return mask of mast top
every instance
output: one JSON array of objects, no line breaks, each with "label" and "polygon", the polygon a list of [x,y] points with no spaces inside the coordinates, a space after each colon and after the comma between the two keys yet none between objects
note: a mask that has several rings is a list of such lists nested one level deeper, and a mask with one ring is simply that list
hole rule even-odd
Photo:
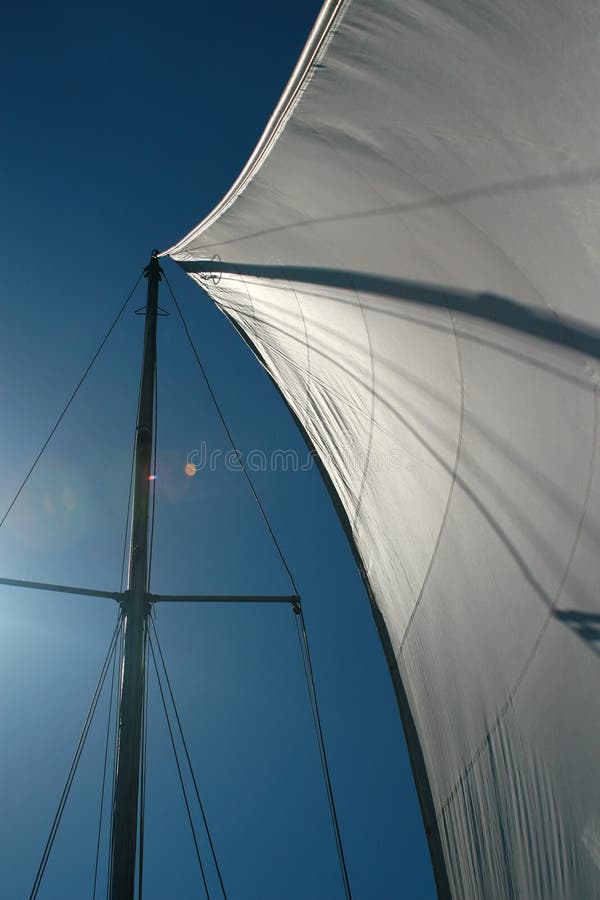
[{"label": "mast top", "polygon": [[158,256],[159,252],[157,249],[153,249],[151,255],[150,261],[144,270],[144,277],[149,278],[155,278],[161,280],[162,269],[158,261]]}]

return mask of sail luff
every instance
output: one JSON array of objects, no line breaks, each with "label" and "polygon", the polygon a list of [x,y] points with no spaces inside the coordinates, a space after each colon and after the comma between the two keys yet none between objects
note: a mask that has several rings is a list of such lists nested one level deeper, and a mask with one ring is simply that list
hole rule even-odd
[{"label": "sail luff", "polygon": [[171,247],[162,251],[159,255],[164,256],[180,252],[190,240],[198,236],[226,211],[256,174],[285,125],[308,82],[332,32],[336,22],[350,0],[326,0],[311,31],[304,49],[293,71],[281,97],[268,122],[252,154],[236,180],[218,204],[204,219],[179,241]]}]

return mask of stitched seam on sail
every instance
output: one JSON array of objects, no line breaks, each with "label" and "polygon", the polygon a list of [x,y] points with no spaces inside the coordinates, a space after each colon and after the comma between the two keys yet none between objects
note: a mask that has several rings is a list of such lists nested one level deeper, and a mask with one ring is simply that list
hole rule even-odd
[{"label": "stitched seam on sail", "polygon": [[472,771],[512,704],[516,694],[532,664],[558,604],[571,567],[575,552],[587,513],[595,469],[595,462],[598,437],[598,390],[594,388],[594,429],[590,462],[585,496],[579,520],[571,550],[553,603],[549,610],[520,674],[515,681],[493,723],[486,733],[476,752],[465,766],[436,813],[436,819],[440,818],[449,804],[454,798],[458,790]]},{"label": "stitched seam on sail", "polygon": [[464,411],[464,376],[458,335],[454,316],[449,312],[450,319],[455,340],[458,368],[460,380],[460,405],[458,439],[452,477],[445,508],[435,545],[426,571],[422,585],[399,645],[399,652],[403,653],[403,647],[424,595],[439,549],[448,519],[457,479],[457,475],[462,447],[463,437]]},{"label": "stitched seam on sail", "polygon": [[370,378],[371,382],[370,392],[371,404],[369,432],[360,486],[357,493],[357,497],[352,525],[354,531],[359,516],[362,500],[364,488],[366,482],[367,472],[369,466],[375,420],[374,416],[375,408],[375,376],[371,336],[360,292],[353,286],[360,310],[368,343],[369,355]]},{"label": "stitched seam on sail", "polygon": [[311,366],[310,345],[306,320],[302,306],[297,292],[293,286],[291,281],[288,279],[290,289],[294,295],[302,321],[306,344],[307,369],[306,372],[306,399],[305,422],[305,427],[308,427],[312,405],[311,386]]}]

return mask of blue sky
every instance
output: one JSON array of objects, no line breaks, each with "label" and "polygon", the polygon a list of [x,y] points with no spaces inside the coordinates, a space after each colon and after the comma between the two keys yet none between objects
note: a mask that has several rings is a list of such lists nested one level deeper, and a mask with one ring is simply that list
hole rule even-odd
[{"label": "blue sky", "polygon": [[[3,12],[0,61],[3,125],[0,159],[2,267],[0,510],[4,509],[154,247],[165,248],[196,224],[223,195],[248,157],[295,64],[320,5],[312,0],[254,3],[224,2],[169,9],[162,3],[12,5]],[[287,607],[163,607],[157,609],[157,622],[230,898],[248,900],[334,900],[343,895],[293,621]],[[432,898],[434,893],[427,849],[393,692],[366,597],[344,536],[317,471],[256,472],[256,484],[302,593],[340,822],[355,899]],[[8,899],[28,896],[60,791],[116,617],[112,602],[4,589],[0,592],[0,847],[0,894]],[[141,287],[0,533],[0,576],[118,589],[143,321],[131,312],[145,301]],[[176,316],[160,321],[157,513],[152,586],[153,592],[287,592],[290,587],[242,476],[221,464],[187,479],[182,469],[191,450],[229,448]],[[304,458],[304,445],[273,387],[228,323],[172,263],[165,267],[242,453],[294,450]],[[201,897],[197,868],[155,684],[151,683],[144,897],[160,899]],[[39,897],[91,897],[107,705],[103,697]],[[173,311],[164,289],[160,304]]]}]

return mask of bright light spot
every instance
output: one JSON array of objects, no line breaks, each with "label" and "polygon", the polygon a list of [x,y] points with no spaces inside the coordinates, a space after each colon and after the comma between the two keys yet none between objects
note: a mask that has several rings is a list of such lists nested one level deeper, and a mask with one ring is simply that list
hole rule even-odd
[{"label": "bright light spot", "polygon": [[155,474],[148,476],[148,480],[151,481],[157,480],[155,479],[157,478],[156,474]]},{"label": "bright light spot", "polygon": [[193,477],[196,473],[196,467],[193,463],[188,461],[185,466],[184,469],[185,474],[189,477]]}]

